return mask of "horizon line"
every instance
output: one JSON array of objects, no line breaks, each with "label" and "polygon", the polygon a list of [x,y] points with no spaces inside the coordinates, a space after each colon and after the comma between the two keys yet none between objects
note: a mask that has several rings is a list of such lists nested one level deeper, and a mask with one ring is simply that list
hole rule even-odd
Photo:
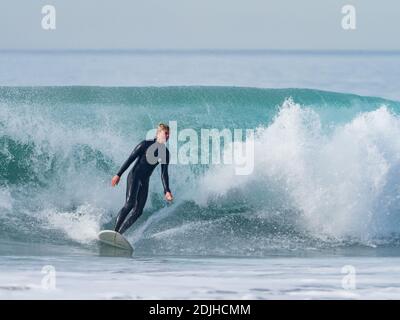
[{"label": "horizon line", "polygon": [[385,49],[381,50],[371,49],[215,49],[211,48],[193,49],[174,49],[170,48],[164,49],[156,49],[138,48],[134,49],[120,48],[113,49],[105,48],[86,48],[82,49],[62,48],[44,49],[12,48],[5,49],[0,49],[0,53],[70,53],[105,53],[128,54],[210,54],[240,54],[244,53],[251,54],[326,54],[393,54],[395,55],[400,54],[400,50],[389,50]]}]

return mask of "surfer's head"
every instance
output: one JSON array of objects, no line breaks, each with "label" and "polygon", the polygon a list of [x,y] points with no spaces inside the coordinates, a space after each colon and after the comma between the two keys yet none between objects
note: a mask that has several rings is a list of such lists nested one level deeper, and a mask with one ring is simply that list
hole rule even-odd
[{"label": "surfer's head", "polygon": [[156,138],[158,143],[165,143],[169,138],[169,134],[170,130],[169,126],[163,123],[160,123],[157,128]]}]

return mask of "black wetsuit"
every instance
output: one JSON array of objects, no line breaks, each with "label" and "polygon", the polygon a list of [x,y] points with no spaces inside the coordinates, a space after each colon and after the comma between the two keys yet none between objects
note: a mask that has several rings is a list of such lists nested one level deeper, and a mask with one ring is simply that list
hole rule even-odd
[{"label": "black wetsuit", "polygon": [[[142,213],[147,199],[149,184],[149,179],[153,171],[158,164],[161,163],[161,177],[164,189],[164,193],[170,192],[169,185],[168,169],[169,159],[169,151],[164,144],[160,144],[154,139],[152,140],[144,140],[136,146],[127,160],[123,164],[117,174],[120,177],[132,163],[136,159],[137,159],[127,178],[126,202],[119,212],[116,223],[115,230],[121,234],[127,230],[139,217]],[[133,209],[132,214],[127,218],[128,213]]]}]

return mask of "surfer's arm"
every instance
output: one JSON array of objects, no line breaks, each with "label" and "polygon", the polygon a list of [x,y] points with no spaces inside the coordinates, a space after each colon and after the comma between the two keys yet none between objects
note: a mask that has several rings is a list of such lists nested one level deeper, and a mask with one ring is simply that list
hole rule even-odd
[{"label": "surfer's arm", "polygon": [[164,194],[168,193],[172,193],[171,192],[169,188],[169,177],[168,173],[169,157],[169,151],[167,151],[166,160],[166,162],[161,164],[161,178],[164,190]]},{"label": "surfer's arm", "polygon": [[128,158],[123,164],[119,170],[116,175],[120,177],[129,167],[138,156],[142,153],[143,153],[145,145],[145,140],[144,140],[136,146]]}]

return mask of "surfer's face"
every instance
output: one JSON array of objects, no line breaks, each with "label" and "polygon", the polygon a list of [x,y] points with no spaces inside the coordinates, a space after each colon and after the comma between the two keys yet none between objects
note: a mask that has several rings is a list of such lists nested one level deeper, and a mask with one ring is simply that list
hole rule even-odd
[{"label": "surfer's face", "polygon": [[169,132],[165,130],[160,130],[157,134],[157,141],[160,143],[166,143],[164,142],[168,141],[169,137]]}]

